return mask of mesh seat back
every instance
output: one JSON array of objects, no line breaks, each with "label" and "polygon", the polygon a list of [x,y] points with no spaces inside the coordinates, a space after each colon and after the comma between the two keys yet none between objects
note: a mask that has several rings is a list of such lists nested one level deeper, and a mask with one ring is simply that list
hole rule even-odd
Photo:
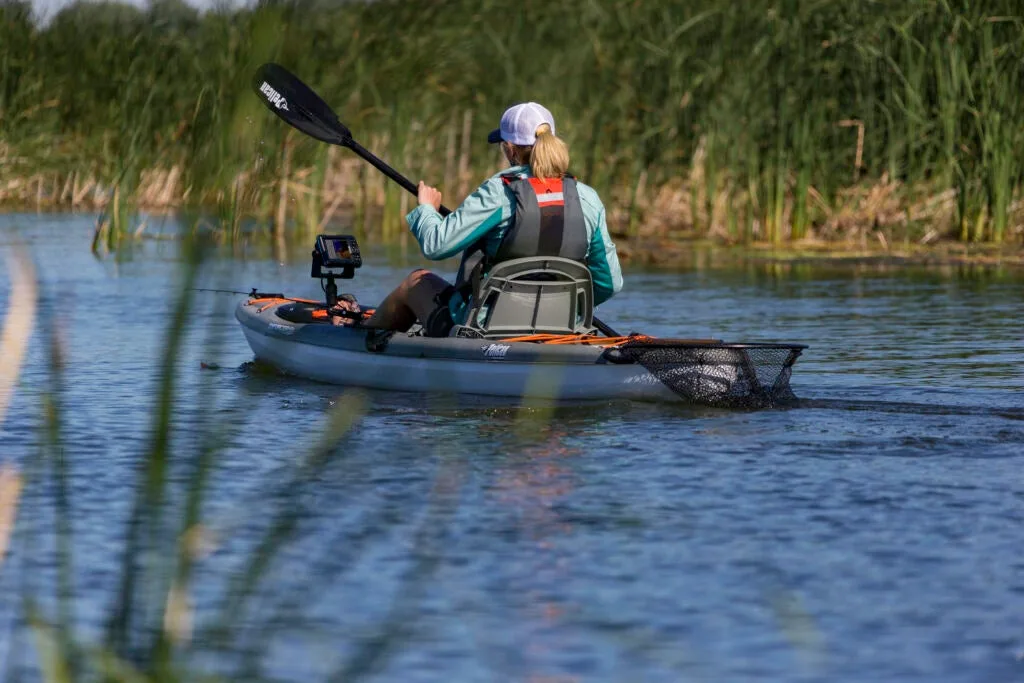
[{"label": "mesh seat back", "polygon": [[529,257],[500,262],[494,266],[475,292],[465,326],[483,337],[515,336],[540,333],[573,334],[588,332],[593,329],[593,291],[592,280],[588,267],[573,260],[555,257]]}]

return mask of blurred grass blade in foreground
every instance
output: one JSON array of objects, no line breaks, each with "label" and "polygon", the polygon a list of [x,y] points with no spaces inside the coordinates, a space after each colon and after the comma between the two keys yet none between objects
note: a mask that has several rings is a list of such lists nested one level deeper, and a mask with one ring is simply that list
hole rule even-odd
[{"label": "blurred grass blade in foreground", "polygon": [[14,254],[7,259],[11,274],[12,287],[8,301],[7,312],[0,337],[0,424],[1,424],[12,396],[33,328],[36,310],[37,288],[34,268],[26,252],[16,248]]},{"label": "blurred grass blade in foreground", "polygon": [[11,534],[13,529],[22,483],[20,475],[12,465],[0,465],[0,567],[2,567]]},{"label": "blurred grass blade in foreground", "polygon": [[[26,252],[17,249],[7,259],[11,274],[12,286],[0,339],[0,424],[2,424],[20,372],[34,324],[37,292],[34,269]],[[15,468],[8,464],[0,464],[0,565],[2,565],[13,527],[22,485],[21,477]]]}]

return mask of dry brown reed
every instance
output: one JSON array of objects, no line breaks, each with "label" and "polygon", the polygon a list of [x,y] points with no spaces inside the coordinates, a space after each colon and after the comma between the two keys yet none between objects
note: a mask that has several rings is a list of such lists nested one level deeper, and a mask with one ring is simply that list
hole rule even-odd
[{"label": "dry brown reed", "polygon": [[[232,183],[232,203],[238,207],[238,216],[259,216],[261,202],[271,195],[275,198],[274,237],[279,249],[287,239],[288,225],[301,218],[309,231],[321,232],[342,215],[357,213],[365,233],[382,232],[394,238],[415,199],[410,195],[389,190],[385,180],[352,155],[333,148],[327,155],[320,183],[311,184],[314,167],[290,168],[291,153],[285,150],[278,180],[261,182],[248,172],[237,173]],[[619,188],[606,197],[610,229],[617,239],[708,239],[727,244],[771,239],[751,191],[720,180],[716,193],[710,195],[704,173],[702,147],[697,147],[688,176],[652,187],[642,172],[633,187]],[[817,240],[858,244],[872,231],[909,231],[908,238],[927,245],[957,232],[957,190],[910,187],[883,174],[880,179],[859,182],[836,192],[830,204],[813,185],[808,188],[808,201],[819,218],[799,239],[791,231],[796,194],[786,194],[780,213],[778,239],[813,242]],[[0,188],[0,204],[43,209],[102,210],[110,205],[115,193],[96,179],[75,171],[63,177],[40,174],[7,180]],[[204,195],[203,190],[184,185],[181,165],[143,170],[129,202],[139,210],[156,215],[182,210],[191,196]],[[459,135],[446,136],[443,163],[455,196],[445,192],[445,202],[456,206],[476,185],[468,162],[472,116],[465,116]],[[1019,200],[1010,205],[1007,239],[1018,240],[1024,235],[1024,203]],[[431,164],[428,158],[419,165],[424,171],[410,176],[430,178]],[[410,144],[401,162],[410,169],[415,166]],[[223,192],[208,199],[224,199]]]}]

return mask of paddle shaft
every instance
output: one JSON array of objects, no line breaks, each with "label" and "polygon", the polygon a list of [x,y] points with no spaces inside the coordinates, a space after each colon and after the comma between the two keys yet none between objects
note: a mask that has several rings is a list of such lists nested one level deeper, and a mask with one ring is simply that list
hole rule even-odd
[{"label": "paddle shaft", "polygon": [[[389,178],[394,181],[407,191],[414,195],[418,195],[418,186],[378,157],[354,140],[350,138],[345,145],[359,156],[371,164]],[[451,213],[451,210],[442,205],[438,210],[441,216],[446,216]]]},{"label": "paddle shaft", "polygon": [[608,337],[617,337],[622,336],[612,328],[600,320],[595,316],[592,320],[595,327],[602,333]]}]

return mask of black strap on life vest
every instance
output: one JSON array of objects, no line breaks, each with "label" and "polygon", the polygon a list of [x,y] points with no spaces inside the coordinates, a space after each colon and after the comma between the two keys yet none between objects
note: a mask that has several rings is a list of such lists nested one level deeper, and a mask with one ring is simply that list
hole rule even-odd
[{"label": "black strap on life vest", "polygon": [[516,174],[502,175],[503,181],[515,196],[515,208],[512,225],[506,232],[494,257],[489,257],[484,251],[482,241],[467,251],[460,265],[456,286],[465,298],[479,286],[483,273],[496,263],[517,258],[541,256],[557,256],[585,263],[589,247],[586,225],[575,179],[571,176],[554,179],[527,178]]}]

